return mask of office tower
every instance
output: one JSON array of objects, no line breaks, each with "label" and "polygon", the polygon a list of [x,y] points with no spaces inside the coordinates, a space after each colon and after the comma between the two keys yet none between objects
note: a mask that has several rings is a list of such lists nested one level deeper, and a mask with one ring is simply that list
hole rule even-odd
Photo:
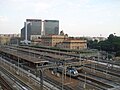
[{"label": "office tower", "polygon": [[[30,23],[24,22],[24,26],[21,30],[21,40],[27,40],[25,39],[30,40],[31,31],[31,27]],[[27,27],[26,28],[26,26],[27,26]],[[26,32],[26,30],[27,30],[27,31]]]},{"label": "office tower", "polygon": [[21,30],[21,39],[23,40],[28,39],[26,40],[30,40],[31,36],[34,35],[41,35],[42,24],[42,20],[38,19],[26,19],[26,23],[25,21],[24,26]]},{"label": "office tower", "polygon": [[27,27],[31,26],[30,27],[28,30],[30,29],[30,35],[41,35],[42,24],[42,20],[38,19],[26,19],[26,23],[27,22],[29,26]]},{"label": "office tower", "polygon": [[25,28],[24,26],[21,30],[21,40],[24,40],[25,38]]},{"label": "office tower", "polygon": [[59,33],[59,21],[57,20],[44,20],[43,28],[44,34],[45,35],[58,35]]}]

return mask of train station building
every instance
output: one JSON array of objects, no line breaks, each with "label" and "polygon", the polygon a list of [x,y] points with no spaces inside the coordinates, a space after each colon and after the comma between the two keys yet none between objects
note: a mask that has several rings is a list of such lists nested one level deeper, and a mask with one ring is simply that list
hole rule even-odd
[{"label": "train station building", "polygon": [[61,48],[66,49],[78,49],[78,50],[82,49],[86,49],[87,47],[87,41],[86,40],[82,40],[79,38],[80,39],[74,38],[69,38],[68,35],[47,35],[49,36],[44,36],[40,39],[42,40],[41,44],[44,46],[48,46]]}]

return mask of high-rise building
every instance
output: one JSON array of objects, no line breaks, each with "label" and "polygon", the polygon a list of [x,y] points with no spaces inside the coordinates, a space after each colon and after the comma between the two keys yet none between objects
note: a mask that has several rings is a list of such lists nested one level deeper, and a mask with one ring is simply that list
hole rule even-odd
[{"label": "high-rise building", "polygon": [[[27,36],[27,40],[30,40],[32,34],[33,35],[41,35],[42,25],[42,20],[38,19],[26,19],[26,23],[25,21],[24,26],[21,30],[21,39],[24,40],[26,39]],[[27,32],[26,30],[27,28]]]},{"label": "high-rise building", "polygon": [[25,38],[25,28],[24,26],[21,30],[21,40],[24,40]]},{"label": "high-rise building", "polygon": [[[21,30],[21,40],[25,40],[27,36],[27,40],[30,40],[31,32],[31,24],[26,22],[24,22],[24,26]],[[26,28],[27,29],[27,33],[26,30]],[[26,27],[27,25],[27,28]]]},{"label": "high-rise building", "polygon": [[30,24],[30,31],[31,35],[41,35],[42,24],[42,20],[38,19],[26,19],[26,23],[27,21],[29,26]]},{"label": "high-rise building", "polygon": [[58,35],[59,33],[59,21],[57,20],[44,20],[43,28],[44,34],[45,35]]}]

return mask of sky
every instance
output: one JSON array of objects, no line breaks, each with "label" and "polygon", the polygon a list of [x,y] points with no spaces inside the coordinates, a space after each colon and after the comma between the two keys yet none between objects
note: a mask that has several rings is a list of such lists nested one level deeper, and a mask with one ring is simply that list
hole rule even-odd
[{"label": "sky", "polygon": [[0,34],[7,34],[20,33],[21,28],[24,26],[24,21],[25,23],[26,19],[39,19],[46,20],[44,19],[53,20],[59,20],[60,26],[60,31],[62,30],[70,36],[91,36],[91,37],[95,36],[99,36],[108,37],[110,33],[111,34],[115,34],[114,33],[118,36],[120,36],[120,0],[0,0]]}]

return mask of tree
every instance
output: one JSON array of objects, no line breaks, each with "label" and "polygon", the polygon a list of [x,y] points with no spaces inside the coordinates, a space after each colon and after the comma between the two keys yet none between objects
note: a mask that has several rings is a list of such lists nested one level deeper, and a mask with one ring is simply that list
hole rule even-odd
[{"label": "tree", "polygon": [[96,42],[98,41],[88,41],[88,47],[93,49],[97,49],[109,52],[118,52],[116,53],[118,56],[120,49],[120,37],[116,36],[113,35],[115,34],[110,34],[108,38],[104,41]]}]

